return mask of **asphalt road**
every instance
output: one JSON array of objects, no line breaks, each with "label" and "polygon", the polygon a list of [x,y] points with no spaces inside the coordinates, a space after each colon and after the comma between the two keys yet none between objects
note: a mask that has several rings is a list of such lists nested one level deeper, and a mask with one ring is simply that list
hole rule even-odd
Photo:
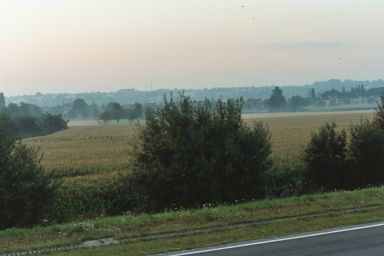
[{"label": "asphalt road", "polygon": [[299,235],[279,238],[268,240],[264,240],[252,241],[243,243],[226,245],[218,247],[214,247],[189,251],[178,252],[162,255],[177,256],[195,255],[198,256],[254,256],[260,255],[265,256],[321,256],[325,255],[330,256],[384,256],[384,222],[371,224],[347,227],[337,229],[333,229],[312,233],[307,233]]}]

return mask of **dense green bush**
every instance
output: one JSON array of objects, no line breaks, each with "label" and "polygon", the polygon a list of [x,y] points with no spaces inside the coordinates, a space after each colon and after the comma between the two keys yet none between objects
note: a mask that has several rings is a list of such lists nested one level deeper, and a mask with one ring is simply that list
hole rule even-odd
[{"label": "dense green bush", "polygon": [[146,113],[145,124],[141,126],[138,132],[138,143],[134,151],[135,155],[134,171],[131,182],[143,190],[142,201],[146,209],[159,210],[167,208],[196,207],[206,203],[218,203],[261,198],[265,196],[264,175],[271,165],[269,157],[271,150],[270,135],[266,127],[261,123],[255,123],[253,128],[247,127],[241,119],[242,100],[229,100],[225,102],[221,99],[216,102],[207,101],[196,103],[188,97],[181,95],[178,100],[164,99],[164,107],[159,110]]},{"label": "dense green bush", "polygon": [[381,96],[372,121],[366,120],[362,120],[358,125],[352,125],[350,131],[351,137],[349,147],[349,151],[351,170],[351,187],[353,188],[380,185],[384,184],[384,104],[384,96]]},{"label": "dense green bush", "polygon": [[38,125],[40,129],[40,133],[43,135],[53,133],[62,130],[67,129],[67,125],[68,121],[66,121],[63,119],[61,114],[53,115],[49,113],[47,113],[42,115],[38,121]]},{"label": "dense green bush", "polygon": [[285,159],[280,163],[275,162],[273,167],[266,173],[266,193],[268,197],[277,198],[292,196],[298,196],[303,194],[307,192],[307,181],[305,175],[305,167],[303,164],[302,159],[298,159],[291,160]]},{"label": "dense green bush", "polygon": [[310,141],[305,150],[304,160],[306,165],[307,174],[310,185],[317,189],[324,190],[328,190],[344,188],[346,187],[348,176],[347,169],[348,171],[347,156],[347,135],[345,130],[337,131],[336,122],[327,123],[322,126],[317,133],[312,134]]},{"label": "dense green bush", "polygon": [[25,137],[40,136],[45,135],[62,130],[67,128],[67,121],[63,120],[62,116],[60,114],[56,115],[51,114],[47,113],[37,117],[29,115],[19,116],[13,117],[7,114],[1,114],[1,117],[8,131],[13,134],[21,137]]},{"label": "dense green bush", "polygon": [[338,189],[353,189],[363,187],[380,185],[384,184],[384,153],[384,96],[382,96],[375,113],[372,121],[362,119],[359,124],[351,125],[350,130],[350,139],[348,144],[345,130],[336,131],[336,123],[326,124],[320,128],[319,133],[313,134],[310,142],[307,147],[305,154],[305,160],[307,167],[307,172],[310,183],[317,189],[327,190]]},{"label": "dense green bush", "polygon": [[44,216],[46,210],[49,206],[55,195],[57,185],[50,180],[48,176],[44,173],[39,161],[40,157],[36,149],[28,148],[8,134],[7,130],[4,126],[4,120],[0,119],[0,229],[15,226],[29,226],[40,222]]},{"label": "dense green bush", "polygon": [[81,176],[68,178],[64,179],[58,191],[52,206],[47,212],[47,217],[50,222],[62,222],[102,216],[120,214],[135,209],[139,203],[136,200],[138,191],[131,186],[127,185],[127,177],[122,175],[112,177],[100,175],[94,176]]}]

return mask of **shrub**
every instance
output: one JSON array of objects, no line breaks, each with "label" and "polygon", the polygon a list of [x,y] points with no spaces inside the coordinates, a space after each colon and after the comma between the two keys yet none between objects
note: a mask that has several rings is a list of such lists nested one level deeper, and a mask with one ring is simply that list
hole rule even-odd
[{"label": "shrub", "polygon": [[55,194],[56,186],[44,173],[40,163],[38,151],[35,149],[28,148],[8,134],[4,125],[4,120],[0,120],[0,229],[16,226],[30,226],[36,224],[43,218],[44,214]]},{"label": "shrub", "polygon": [[384,165],[384,95],[382,95],[377,107],[372,121],[366,120],[361,120],[360,124],[351,126],[350,132],[351,134],[351,138],[349,148],[349,152],[353,175],[352,176],[352,183],[353,187],[363,187],[367,186],[380,185],[384,183],[384,169],[382,168]]},{"label": "shrub", "polygon": [[266,174],[266,192],[268,197],[276,198],[292,196],[298,196],[303,194],[306,192],[307,186],[305,176],[305,170],[301,159],[295,159],[292,161],[288,159],[284,159],[284,162],[277,164],[276,162],[274,165]]},{"label": "shrub", "polygon": [[307,176],[310,183],[314,188],[322,190],[328,190],[345,188],[348,178],[347,167],[347,138],[345,130],[337,131],[335,122],[327,123],[320,127],[319,132],[312,134],[310,141],[305,150],[304,161],[305,159]]},{"label": "shrub", "polygon": [[68,122],[63,119],[61,114],[55,115],[51,115],[53,114],[45,113],[47,114],[42,115],[38,122],[40,130],[40,133],[44,134],[48,134],[56,132],[62,130],[67,129],[67,124]]},{"label": "shrub", "polygon": [[64,179],[62,184],[59,189],[51,208],[47,212],[48,219],[52,222],[64,222],[88,218],[92,218],[107,215],[123,214],[125,212],[134,210],[138,204],[135,200],[139,197],[135,195],[138,191],[128,184],[126,176],[120,175],[107,176],[101,175],[95,175],[93,176],[84,176],[72,177]]},{"label": "shrub", "polygon": [[269,157],[271,150],[270,135],[266,127],[261,123],[255,123],[252,129],[246,126],[241,119],[242,100],[229,100],[225,102],[220,99],[216,102],[207,101],[195,103],[188,97],[181,95],[177,101],[164,99],[164,107],[158,111],[147,112],[145,120],[145,124],[139,127],[138,136],[138,142],[135,148],[135,161],[133,168],[132,182],[142,189],[144,207],[151,210],[159,210],[167,208],[196,207],[209,203],[233,202],[239,200],[246,200],[264,197],[264,172],[270,168],[271,164]]},{"label": "shrub", "polygon": [[384,184],[384,130],[379,127],[374,120],[373,122],[366,120],[357,125],[352,126],[350,131],[351,137],[349,148],[351,163],[353,173],[352,177],[353,179],[352,184],[353,188],[366,186]]}]

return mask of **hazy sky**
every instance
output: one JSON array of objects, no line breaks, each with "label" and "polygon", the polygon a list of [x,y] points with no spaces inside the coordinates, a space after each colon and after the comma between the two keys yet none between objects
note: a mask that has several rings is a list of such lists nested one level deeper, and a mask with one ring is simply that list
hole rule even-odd
[{"label": "hazy sky", "polygon": [[0,90],[9,95],[49,92],[110,91],[122,88],[135,88],[148,91],[152,82],[154,88],[196,88],[226,86],[286,84],[303,84],[332,78],[366,80],[384,78],[384,1],[378,0],[204,0],[0,0]]}]

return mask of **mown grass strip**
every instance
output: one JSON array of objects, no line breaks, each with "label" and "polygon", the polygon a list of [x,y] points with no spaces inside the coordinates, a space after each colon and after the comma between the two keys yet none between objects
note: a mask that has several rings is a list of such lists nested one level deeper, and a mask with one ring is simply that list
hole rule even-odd
[{"label": "mown grass strip", "polygon": [[108,255],[126,255],[137,256],[153,254],[212,246],[228,243],[245,241],[249,240],[264,239],[298,233],[322,230],[323,229],[364,223],[368,223],[382,220],[384,216],[384,209],[377,209],[379,210],[357,212],[340,215],[330,215],[322,217],[310,218],[300,218],[295,221],[290,220],[263,224],[257,227],[251,226],[238,229],[227,230],[219,232],[203,234],[197,234],[189,236],[183,236],[171,238],[156,239],[152,240],[101,247],[67,252],[65,253],[51,254],[56,256],[67,255],[75,256],[82,255],[93,255],[97,256]]},{"label": "mown grass strip", "polygon": [[[149,241],[163,239],[171,239],[202,235],[208,235],[214,233],[219,233],[236,229],[246,229],[252,227],[258,228],[270,224],[291,221],[296,222],[302,220],[309,220],[328,217],[338,216],[342,216],[346,214],[351,214],[368,212],[373,211],[384,210],[384,205],[378,205],[355,209],[348,209],[331,211],[323,213],[305,214],[297,216],[290,216],[257,222],[250,222],[236,223],[224,226],[217,226],[209,228],[204,228],[172,232],[163,232],[123,238],[119,240],[110,239],[108,240],[113,240],[114,244],[119,244],[136,243],[144,241]],[[103,241],[90,247],[88,242],[76,245],[51,248],[42,248],[31,251],[20,252],[24,255],[33,255],[44,254],[67,251],[79,250],[91,247],[98,247],[106,245]],[[1,254],[0,256],[7,256],[10,254]],[[17,255],[17,252],[10,255]]]}]

